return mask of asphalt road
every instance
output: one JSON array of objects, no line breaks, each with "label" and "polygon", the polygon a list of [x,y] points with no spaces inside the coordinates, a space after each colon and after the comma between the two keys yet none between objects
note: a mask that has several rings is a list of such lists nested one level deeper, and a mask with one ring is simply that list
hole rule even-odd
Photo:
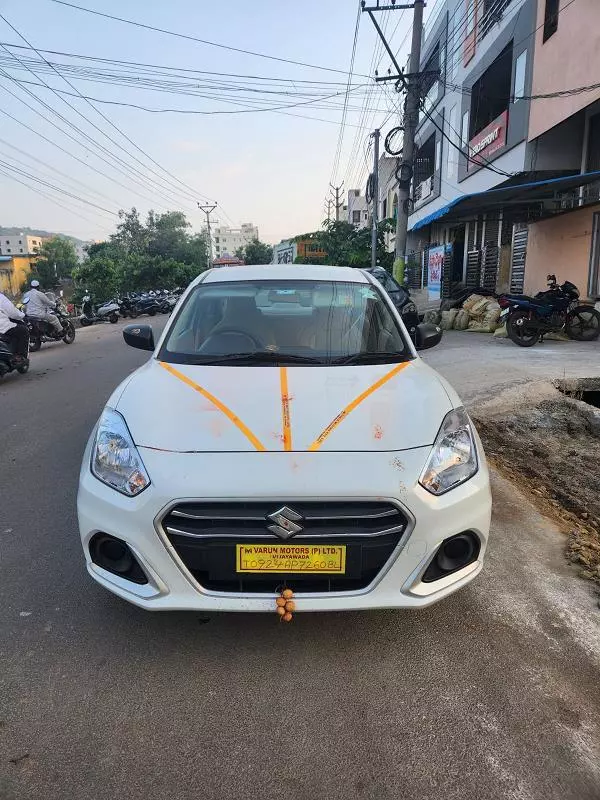
[{"label": "asphalt road", "polygon": [[297,615],[291,625],[278,625],[274,615],[149,614],[120,601],[96,586],[85,572],[76,529],[75,502],[78,469],[85,440],[111,389],[146,355],[123,346],[118,325],[80,331],[75,345],[44,345],[28,376],[7,376],[0,387],[0,800],[214,799],[303,800],[403,800],[509,798],[517,800],[590,800],[600,798],[600,613],[590,585],[578,579],[562,558],[562,534],[533,508],[515,486],[494,478],[495,512],[488,564],[479,579],[463,592],[425,611]]}]

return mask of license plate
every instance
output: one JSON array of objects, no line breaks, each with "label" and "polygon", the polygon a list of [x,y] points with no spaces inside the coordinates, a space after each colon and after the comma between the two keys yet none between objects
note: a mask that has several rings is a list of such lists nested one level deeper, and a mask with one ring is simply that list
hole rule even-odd
[{"label": "license plate", "polygon": [[501,311],[500,315],[500,319],[502,319],[509,315],[509,309],[505,309]]},{"label": "license plate", "polygon": [[280,573],[291,574],[295,573],[310,574],[318,573],[323,574],[344,574],[346,565],[346,546],[312,545],[294,545],[280,544],[256,545],[236,544],[236,573]]}]

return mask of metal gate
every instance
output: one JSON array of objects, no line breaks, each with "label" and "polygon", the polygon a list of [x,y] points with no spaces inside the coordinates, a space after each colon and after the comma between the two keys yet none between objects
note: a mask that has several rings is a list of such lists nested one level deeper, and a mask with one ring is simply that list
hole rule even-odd
[{"label": "metal gate", "polygon": [[481,277],[481,250],[470,250],[467,254],[467,264],[465,284],[469,289],[480,285]]},{"label": "metal gate", "polygon": [[510,287],[510,292],[516,294],[521,294],[524,290],[524,284],[525,266],[528,236],[528,226],[524,223],[516,223],[513,228]]}]

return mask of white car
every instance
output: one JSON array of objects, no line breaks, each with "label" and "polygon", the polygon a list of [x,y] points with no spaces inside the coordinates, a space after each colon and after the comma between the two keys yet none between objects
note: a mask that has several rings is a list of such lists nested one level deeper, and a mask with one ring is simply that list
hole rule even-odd
[{"label": "white car", "polygon": [[[297,611],[425,607],[466,585],[480,572],[489,532],[491,500],[487,467],[479,438],[454,389],[420,359],[392,302],[375,279],[361,269],[285,265],[232,267],[204,272],[187,288],[155,348],[151,326],[131,325],[123,331],[127,344],[153,352],[151,358],[115,389],[90,437],[82,462],[78,500],[80,532],[89,574],[107,589],[145,609],[170,610],[272,611],[283,587],[294,591]],[[440,328],[421,324],[416,333],[417,347],[429,347],[441,341]]]}]

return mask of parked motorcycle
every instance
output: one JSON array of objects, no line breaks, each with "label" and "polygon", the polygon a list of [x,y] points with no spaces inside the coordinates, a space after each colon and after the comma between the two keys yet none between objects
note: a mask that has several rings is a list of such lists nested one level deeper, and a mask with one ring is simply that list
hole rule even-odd
[{"label": "parked motorcycle", "polygon": [[141,294],[136,297],[133,302],[137,311],[138,315],[147,314],[150,316],[155,316],[160,310],[160,303],[157,297],[152,294]]},{"label": "parked motorcycle", "polygon": [[[32,352],[38,351],[43,343],[54,341],[62,341],[67,344],[71,344],[75,339],[75,328],[73,323],[65,313],[60,303],[56,307],[53,312],[58,318],[62,326],[62,333],[57,332],[54,327],[46,319],[27,315],[25,320],[29,330],[29,350]],[[27,299],[23,302],[27,303]]]},{"label": "parked motorcycle", "polygon": [[89,295],[83,297],[82,314],[79,319],[83,328],[99,322],[107,322],[114,323],[118,322],[119,316],[119,303],[113,300],[107,302],[97,308],[95,308]]},{"label": "parked motorcycle", "polygon": [[591,341],[597,339],[600,334],[600,313],[591,305],[578,304],[580,294],[576,286],[568,280],[559,286],[555,275],[547,275],[548,289],[532,297],[524,295],[504,295],[498,298],[498,302],[501,307],[500,321],[506,323],[507,334],[514,343],[523,347],[533,346],[548,333],[564,331],[570,339],[581,341]]},{"label": "parked motorcycle", "polygon": [[29,359],[27,358],[25,362],[16,359],[15,355],[12,350],[8,340],[5,339],[3,334],[0,334],[0,378],[14,370],[21,374],[27,373],[29,368]]},{"label": "parked motorcycle", "polygon": [[119,304],[119,314],[124,318],[129,317],[133,319],[137,318],[139,313],[136,305],[134,300],[130,296],[126,296],[117,301]]}]

